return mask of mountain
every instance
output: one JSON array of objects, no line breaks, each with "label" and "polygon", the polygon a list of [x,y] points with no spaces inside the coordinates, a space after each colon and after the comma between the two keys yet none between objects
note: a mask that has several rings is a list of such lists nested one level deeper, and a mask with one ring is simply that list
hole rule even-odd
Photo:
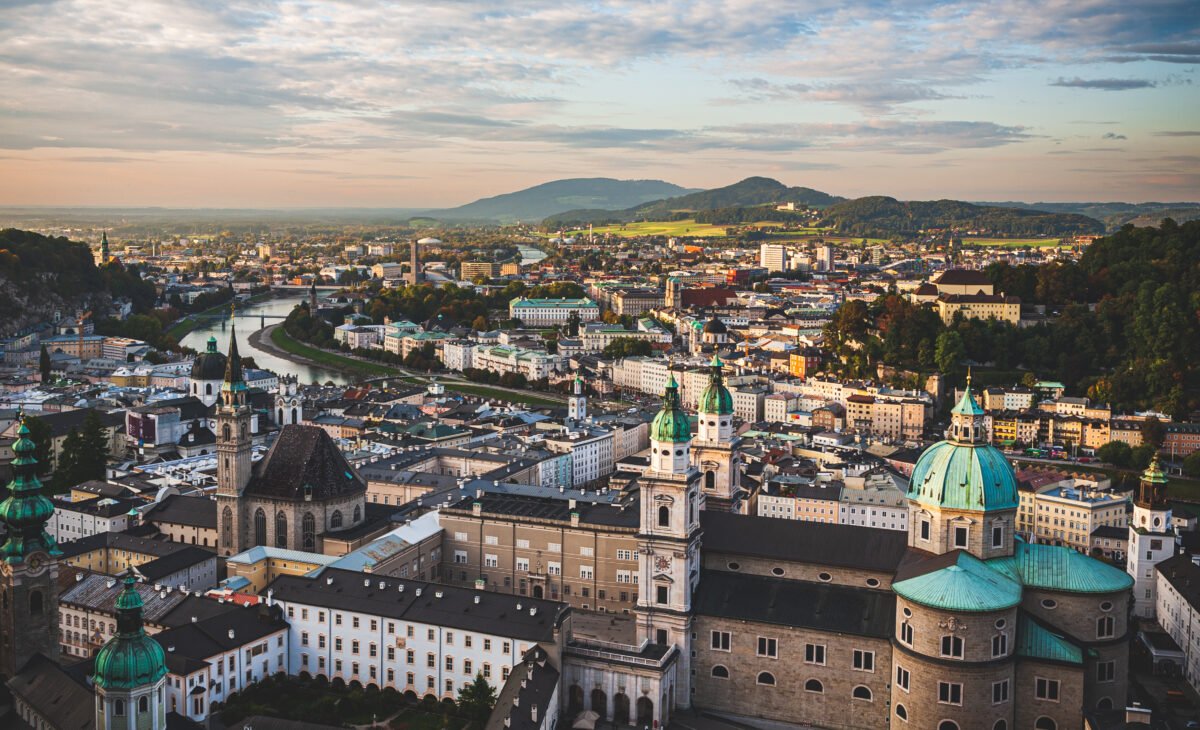
[{"label": "mountain", "polygon": [[997,206],[985,206],[952,200],[924,201],[900,201],[886,196],[872,196],[837,203],[825,209],[822,224],[835,228],[839,233],[856,236],[871,236],[910,235],[926,229],[973,229],[993,235],[1020,237],[1031,236],[1056,236],[1080,233],[1104,233],[1104,225],[1095,219],[1075,213],[1065,213]]},{"label": "mountain", "polygon": [[579,178],[553,181],[522,190],[482,199],[451,209],[426,211],[424,215],[443,220],[516,221],[537,221],[562,211],[579,208],[623,209],[650,201],[688,193],[692,190],[659,180],[620,180],[609,178]]},{"label": "mountain", "polygon": [[643,203],[622,210],[600,209],[576,209],[548,217],[543,223],[550,227],[597,223],[626,222],[638,220],[667,220],[680,217],[692,212],[726,208],[749,207],[789,202],[815,207],[824,207],[845,199],[806,187],[789,187],[774,179],[762,177],[750,177],[731,185]]},{"label": "mountain", "polygon": [[1139,227],[1157,226],[1165,218],[1170,218],[1179,223],[1200,219],[1200,203],[1192,202],[1148,202],[1144,203],[1104,202],[1055,203],[1044,202],[1029,203],[1009,201],[979,203],[979,205],[1039,210],[1058,213],[1073,213],[1087,216],[1102,221],[1109,231],[1114,231],[1129,223]]}]

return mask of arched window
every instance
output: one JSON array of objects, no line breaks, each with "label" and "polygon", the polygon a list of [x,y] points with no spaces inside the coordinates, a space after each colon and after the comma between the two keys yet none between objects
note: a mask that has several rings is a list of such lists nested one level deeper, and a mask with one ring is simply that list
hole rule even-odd
[{"label": "arched window", "polygon": [[895,712],[897,717],[903,720],[907,721],[908,717],[907,711],[903,704],[897,704],[895,708]]},{"label": "arched window", "polygon": [[277,422],[282,425],[284,418],[284,412],[283,408],[279,408],[278,411]]},{"label": "arched window", "polygon": [[138,701],[138,713],[145,713],[149,711],[149,698],[146,696],[141,696]]},{"label": "arched window", "polygon": [[302,550],[310,552],[315,551],[315,520],[312,513],[305,513],[302,519]]},{"label": "arched window", "polygon": [[805,691],[817,693],[823,693],[823,685],[818,679],[808,679],[804,686]]},{"label": "arched window", "polygon": [[852,691],[852,698],[870,701],[872,700],[872,692],[868,687],[860,685],[855,687]]},{"label": "arched window", "polygon": [[211,383],[207,384],[206,383],[205,389],[206,395],[211,395],[212,393],[212,387]]},{"label": "arched window", "polygon": [[704,487],[707,489],[715,489],[715,481],[716,475],[714,470],[708,470],[705,474],[705,482]]},{"label": "arched window", "polygon": [[670,527],[670,508],[664,505],[659,507],[658,514],[658,526],[663,527]]},{"label": "arched window", "polygon": [[711,674],[712,677],[716,678],[729,679],[729,671],[724,665],[716,665],[712,667]]},{"label": "arched window", "polygon": [[359,505],[355,505],[353,513],[353,520],[352,524],[357,525],[361,520],[361,508]]},{"label": "arched window", "polygon": [[288,545],[287,526],[287,518],[284,512],[282,511],[277,513],[275,520],[275,547],[286,549]]},{"label": "arched window", "polygon": [[941,655],[945,657],[964,658],[963,638],[952,635],[944,635],[941,640]]},{"label": "arched window", "polygon": [[1114,618],[1111,616],[1101,616],[1097,621],[1097,638],[1109,638],[1113,636],[1115,632],[1114,623]]},{"label": "arched window", "polygon": [[224,441],[230,441],[232,434],[232,430],[230,425],[227,423],[222,426],[222,437]]},{"label": "arched window", "polygon": [[254,519],[254,546],[263,546],[267,545],[266,538],[267,523],[265,512],[261,507],[255,510]]},{"label": "arched window", "polygon": [[222,540],[225,545],[232,545],[232,530],[233,516],[231,508],[226,506],[222,513]]},{"label": "arched window", "polygon": [[330,518],[330,525],[331,529],[337,529],[341,527],[343,519],[340,510],[335,510],[332,514]]},{"label": "arched window", "polygon": [[125,706],[124,701],[120,699],[116,699],[113,703],[113,716],[125,716]]},{"label": "arched window", "polygon": [[938,726],[938,730],[960,730],[959,725],[955,722],[951,720],[943,720]]},{"label": "arched window", "polygon": [[1035,730],[1056,730],[1057,726],[1055,721],[1048,717],[1043,716],[1038,718],[1035,723]]},{"label": "arched window", "polygon": [[758,674],[757,683],[761,685],[774,686],[776,683],[775,677],[769,672],[762,672]]},{"label": "arched window", "polygon": [[296,408],[291,408],[291,423],[299,423],[298,412]]},{"label": "arched window", "polygon": [[1108,710],[1112,709],[1113,704],[1112,699],[1108,697],[1103,697],[1105,698],[1101,698],[1097,704],[1097,708],[1101,710]]},{"label": "arched window", "polygon": [[1007,723],[1005,719],[1001,719],[996,721],[996,722],[993,726],[993,730],[1007,730]]},{"label": "arched window", "polygon": [[29,602],[29,610],[30,614],[35,616],[43,614],[44,606],[43,596],[41,591],[35,590],[30,593]]}]

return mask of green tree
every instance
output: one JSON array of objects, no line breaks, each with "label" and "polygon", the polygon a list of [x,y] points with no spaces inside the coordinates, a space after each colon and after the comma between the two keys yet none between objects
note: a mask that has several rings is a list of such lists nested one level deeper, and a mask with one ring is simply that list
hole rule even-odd
[{"label": "green tree", "polygon": [[63,443],[59,463],[55,471],[56,484],[64,488],[73,487],[86,481],[104,479],[109,452],[107,435],[96,411],[89,410],[79,430],[71,429]]},{"label": "green tree", "polygon": [[39,368],[42,384],[49,383],[51,376],[51,361],[49,353],[45,345],[41,345],[39,360]]},{"label": "green tree", "polygon": [[1155,417],[1152,417],[1143,422],[1140,430],[1143,438],[1143,443],[1151,445],[1156,449],[1161,448],[1163,442],[1165,438],[1166,432],[1164,424]]},{"label": "green tree", "polygon": [[461,687],[458,694],[457,702],[461,713],[481,726],[486,723],[497,700],[497,696],[494,689],[481,674],[479,672],[472,682]]},{"label": "green tree", "polygon": [[1126,442],[1120,441],[1112,441],[1097,449],[1097,457],[1102,461],[1120,467],[1129,467],[1131,456],[1131,448]]},{"label": "green tree", "polygon": [[1185,473],[1190,476],[1200,478],[1200,449],[1192,453],[1183,459],[1182,466]]},{"label": "green tree", "polygon": [[49,425],[39,418],[27,416],[24,422],[30,433],[29,437],[37,447],[34,455],[37,462],[37,474],[42,476],[50,472],[54,465],[52,456],[53,440],[53,434]]},{"label": "green tree", "polygon": [[606,345],[602,353],[605,357],[618,358],[637,356],[649,356],[653,349],[650,341],[629,337],[617,337]]},{"label": "green tree", "polygon": [[485,332],[489,330],[489,324],[487,316],[480,314],[472,322],[471,326],[474,331],[481,332]]},{"label": "green tree", "polygon": [[965,348],[962,337],[955,331],[945,331],[937,337],[935,349],[935,360],[939,371],[944,374],[950,376],[958,372],[965,353]]},{"label": "green tree", "polygon": [[1143,444],[1131,449],[1129,466],[1135,470],[1142,471],[1148,467],[1156,451],[1155,446],[1148,444]]}]

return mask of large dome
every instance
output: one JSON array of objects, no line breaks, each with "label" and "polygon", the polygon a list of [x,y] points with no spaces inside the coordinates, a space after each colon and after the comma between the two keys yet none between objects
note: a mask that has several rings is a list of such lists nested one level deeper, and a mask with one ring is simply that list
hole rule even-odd
[{"label": "large dome", "polygon": [[664,396],[663,406],[651,423],[649,437],[652,441],[679,443],[689,442],[691,438],[690,420],[682,408],[678,391],[678,385],[671,374]]},{"label": "large dome", "polygon": [[954,410],[951,438],[934,444],[920,456],[911,475],[908,498],[926,506],[977,511],[1016,509],[1019,502],[1017,483],[1011,466],[1000,450],[985,441],[986,435],[982,426],[982,410],[975,401],[968,385],[961,400]]},{"label": "large dome", "polygon": [[710,364],[713,369],[713,373],[709,383],[702,392],[699,401],[698,412],[705,414],[730,415],[734,414],[734,408],[732,396],[728,388],[724,385],[721,371],[723,364],[719,358],[715,356]]},{"label": "large dome", "polygon": [[215,337],[210,337],[207,343],[206,351],[196,357],[193,363],[190,377],[194,381],[219,381],[223,379],[227,363],[227,357],[217,349],[217,341]]},{"label": "large dome", "polygon": [[703,327],[703,332],[709,334],[727,334],[728,330],[726,325],[719,318],[714,315]]},{"label": "large dome", "polygon": [[118,598],[115,606],[118,616],[118,634],[104,645],[95,657],[93,682],[101,689],[112,691],[126,691],[155,684],[166,674],[165,653],[158,642],[145,634],[142,622],[142,612],[143,602],[135,587],[136,582],[132,575],[127,575],[124,581],[124,588]]}]

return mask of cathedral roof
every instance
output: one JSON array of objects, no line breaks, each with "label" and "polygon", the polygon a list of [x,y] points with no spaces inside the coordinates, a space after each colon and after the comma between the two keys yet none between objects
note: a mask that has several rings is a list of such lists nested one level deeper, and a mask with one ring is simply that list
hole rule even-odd
[{"label": "cathedral roof", "polygon": [[960,510],[992,510],[1015,509],[1018,505],[1018,493],[1016,481],[1011,467],[1000,450],[989,444],[964,444],[946,440],[936,443],[924,452],[915,465],[911,476],[908,497],[924,505]]},{"label": "cathedral roof", "polygon": [[299,501],[329,499],[364,493],[366,489],[365,483],[347,461],[328,433],[319,427],[287,424],[282,430],[266,456],[254,466],[253,474],[245,491],[245,495]]},{"label": "cathedral roof", "polygon": [[970,612],[983,612],[1003,610],[1014,607],[1020,603],[1022,592],[1020,584],[972,555],[962,551],[949,554],[949,565],[940,565],[946,561],[938,559],[929,561],[934,569],[894,583],[893,588],[896,593],[910,601],[923,605],[944,610]]},{"label": "cathedral roof", "polygon": [[227,357],[217,349],[217,341],[215,337],[210,337],[207,343],[206,351],[197,356],[193,362],[190,376],[193,381],[220,381],[224,376],[227,363]]},{"label": "cathedral roof", "polygon": [[1019,656],[1037,659],[1081,665],[1084,661],[1082,648],[1064,635],[1056,632],[1022,611],[1018,619],[1016,652]]},{"label": "cathedral roof", "polygon": [[1014,541],[1014,554],[1010,557],[993,558],[987,562],[988,566],[1029,587],[1047,590],[1081,593],[1112,593],[1128,590],[1133,584],[1133,580],[1126,572],[1067,547],[1027,543],[1019,538]]}]

